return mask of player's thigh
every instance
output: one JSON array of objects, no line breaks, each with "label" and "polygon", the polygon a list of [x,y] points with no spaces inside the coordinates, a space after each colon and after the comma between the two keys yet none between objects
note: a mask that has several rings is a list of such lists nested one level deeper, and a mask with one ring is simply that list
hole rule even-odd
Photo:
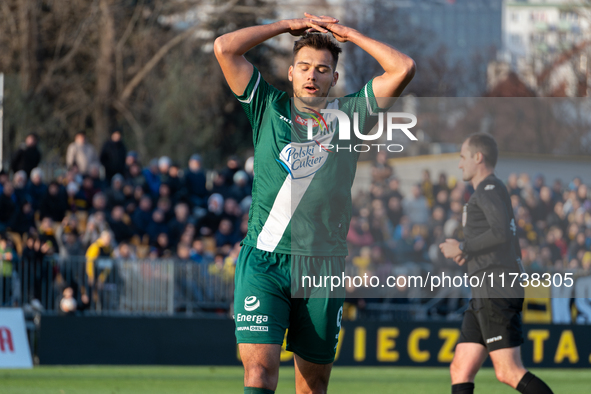
[{"label": "player's thigh", "polygon": [[271,390],[275,390],[278,381],[281,346],[276,344],[252,344],[242,343],[238,345],[241,359],[245,369],[244,380],[245,387],[254,387],[265,388]]},{"label": "player's thigh", "polygon": [[288,326],[291,308],[291,302],[289,298],[289,263],[284,255],[278,255],[260,251],[251,247],[244,246],[237,263],[236,270],[234,301],[234,314],[237,343],[260,344],[271,344],[282,345],[285,331]]},{"label": "player's thigh", "polygon": [[287,350],[292,351],[306,361],[317,364],[328,364],[334,362],[339,336],[343,311],[344,298],[311,298],[309,299],[292,299],[292,309],[287,338]]},{"label": "player's thigh", "polygon": [[296,392],[298,394],[304,394],[313,393],[315,394],[326,393],[333,363],[325,364],[317,364],[305,360],[296,354],[294,357],[295,370]]},{"label": "player's thigh", "polygon": [[463,342],[465,343],[458,343],[456,347],[454,357],[450,369],[450,373],[453,384],[472,382],[478,371],[487,357],[488,353],[486,347],[479,343]]}]

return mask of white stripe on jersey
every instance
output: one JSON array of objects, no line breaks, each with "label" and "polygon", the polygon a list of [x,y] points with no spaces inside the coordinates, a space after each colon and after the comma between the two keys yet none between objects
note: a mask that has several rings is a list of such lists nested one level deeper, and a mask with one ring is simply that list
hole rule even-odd
[{"label": "white stripe on jersey", "polygon": [[241,100],[239,99],[237,100],[243,103],[250,104],[258,87],[261,77],[261,75],[259,71],[257,81],[248,99],[244,100]]},{"label": "white stripe on jersey", "polygon": [[[313,179],[315,174],[304,178],[294,179],[288,175],[276,197],[273,206],[265,223],[257,239],[257,248],[264,251],[273,252],[281,240],[294,212]],[[295,181],[297,183],[292,195],[292,185]]]}]

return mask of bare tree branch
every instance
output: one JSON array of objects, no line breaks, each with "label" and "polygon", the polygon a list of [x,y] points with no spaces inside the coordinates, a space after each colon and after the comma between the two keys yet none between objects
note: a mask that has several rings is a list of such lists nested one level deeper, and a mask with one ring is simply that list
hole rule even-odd
[{"label": "bare tree branch", "polygon": [[113,107],[120,113],[122,114],[134,132],[136,138],[137,148],[140,157],[146,157],[146,153],[145,134],[143,129],[139,123],[135,118],[129,109],[119,100],[115,100],[113,103]]},{"label": "bare tree branch", "polygon": [[[77,53],[85,36],[85,34],[91,22],[94,18],[98,10],[97,3],[98,0],[93,0],[88,17],[83,20],[78,30],[75,34],[76,38],[70,50],[58,61],[53,61],[49,66],[47,71],[43,77],[40,83],[35,90],[36,94],[40,93],[50,82],[53,74],[56,70],[68,64]],[[55,54],[58,55],[60,48],[58,50],[59,43],[56,47]]]},{"label": "bare tree branch", "polygon": [[142,81],[145,77],[157,64],[169,51],[197,30],[201,26],[197,25],[176,36],[170,40],[156,52],[152,58],[142,67],[125,87],[120,95],[119,99],[123,104],[127,101],[134,90]]}]

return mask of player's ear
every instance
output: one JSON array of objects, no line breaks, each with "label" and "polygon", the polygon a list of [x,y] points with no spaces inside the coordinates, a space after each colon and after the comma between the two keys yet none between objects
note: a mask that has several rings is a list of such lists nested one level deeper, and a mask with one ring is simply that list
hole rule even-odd
[{"label": "player's ear", "polygon": [[339,76],[338,72],[335,71],[333,74],[333,80],[331,86],[332,87],[334,87],[336,84],[338,80]]},{"label": "player's ear", "polygon": [[289,69],[288,70],[288,79],[291,83],[293,80],[293,65],[290,65]]}]

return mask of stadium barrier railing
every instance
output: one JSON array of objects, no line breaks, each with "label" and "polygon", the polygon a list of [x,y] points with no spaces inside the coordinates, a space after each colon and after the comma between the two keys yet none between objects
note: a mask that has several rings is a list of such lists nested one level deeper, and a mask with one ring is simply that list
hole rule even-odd
[{"label": "stadium barrier railing", "polygon": [[24,258],[16,263],[11,263],[9,270],[7,262],[0,262],[0,271],[3,275],[0,284],[0,306],[25,306],[47,314],[86,314],[163,315],[194,314],[213,311],[228,311],[233,297],[233,277],[224,276],[211,269],[208,265],[174,259],[134,260],[107,258],[98,258],[92,262],[83,257],[60,258],[56,256],[47,256],[43,258]]}]

